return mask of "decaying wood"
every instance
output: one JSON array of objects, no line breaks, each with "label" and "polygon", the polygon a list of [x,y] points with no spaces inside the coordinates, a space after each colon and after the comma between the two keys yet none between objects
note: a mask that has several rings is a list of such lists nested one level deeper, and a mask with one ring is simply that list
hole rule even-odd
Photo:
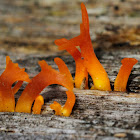
[{"label": "decaying wood", "polygon": [[[129,79],[128,85],[129,93],[110,92],[91,90],[83,90],[73,89],[76,96],[76,103],[74,107],[73,111],[70,117],[66,118],[66,117],[55,116],[53,111],[50,109],[49,105],[55,101],[59,102],[63,105],[65,103],[66,99],[65,89],[59,86],[55,86],[55,85],[47,87],[42,93],[45,100],[45,104],[42,110],[42,115],[37,115],[17,113],[0,113],[0,128],[1,138],[14,139],[14,138],[33,139],[97,139],[99,140],[104,138],[109,139],[113,138],[114,139],[140,139],[140,105],[139,82],[139,73],[138,69],[140,65],[138,63],[133,70],[131,75]],[[19,63],[21,67],[25,67],[27,72],[29,73],[31,77],[35,76],[40,70],[40,68],[37,63],[39,59],[40,60],[45,59],[53,68],[57,68],[52,59],[57,56],[61,57],[66,63],[70,69],[73,74],[74,70],[74,62],[70,56],[61,56],[60,54],[53,56],[46,56],[42,57],[42,55],[32,56],[28,56],[26,55],[19,59],[17,54],[15,61]],[[109,74],[109,77],[113,86],[114,79],[116,76],[120,66],[120,58],[126,56],[130,53],[129,51],[122,52],[121,50],[117,49],[118,50],[106,51],[96,51],[97,55],[100,56],[100,60],[103,64]],[[25,83],[16,96],[16,101],[25,86]],[[131,49],[131,53],[134,56],[139,59],[139,56],[135,54],[135,50]],[[3,55],[3,61],[5,56]],[[2,69],[4,69],[4,63]]]},{"label": "decaying wood", "polygon": [[[106,70],[110,79],[112,88],[117,74],[121,65],[121,60],[125,57],[132,57],[138,59],[138,63],[134,67],[128,81],[127,91],[126,93],[91,90],[83,90],[73,89],[76,96],[76,103],[70,116],[71,117],[62,117],[54,115],[54,111],[50,109],[49,105],[55,101],[64,104],[66,100],[65,88],[59,86],[53,85],[46,88],[41,93],[45,100],[41,115],[37,115],[20,113],[16,113],[0,112],[0,139],[95,139],[100,140],[104,139],[109,140],[115,140],[122,139],[127,140],[140,139],[140,56],[140,32],[139,23],[140,19],[139,14],[140,2],[137,0],[106,1],[102,0],[98,1],[94,0],[90,0],[85,3],[88,10],[90,21],[90,32],[96,54],[102,64]],[[41,71],[37,61],[44,60],[55,69],[58,69],[53,60],[56,57],[60,57],[65,61],[73,76],[75,71],[75,61],[65,52],[60,52],[54,44],[54,40],[60,38],[65,37],[69,39],[79,34],[79,26],[81,21],[80,0],[77,0],[65,2],[64,0],[37,0],[39,1],[31,0],[17,0],[13,1],[9,0],[0,1],[0,73],[2,73],[5,68],[5,56],[9,55],[13,61],[19,63],[20,67],[25,67],[27,72],[31,78]],[[27,83],[24,83],[19,92],[15,95],[16,101],[17,101]],[[89,77],[90,84],[92,84],[91,78]]]},{"label": "decaying wood", "polygon": [[99,139],[108,138],[106,139],[115,138],[123,138],[127,139],[140,138],[139,128],[140,126],[140,96],[136,94],[129,95],[126,93],[112,93],[102,91],[80,90],[75,89],[74,91],[76,95],[76,103],[74,107],[73,111],[70,117],[63,117],[52,115],[55,113],[49,108],[49,104],[55,100],[59,102],[64,103],[66,98],[64,91],[61,87],[53,87],[53,91],[51,87],[44,91],[44,94],[46,102],[44,106],[43,105],[42,115],[36,115],[16,113],[0,113],[1,117],[0,126],[1,137],[10,138],[25,138],[29,139],[34,138],[39,139],[43,138],[44,139],[68,139],[66,138],[73,139],[95,139],[93,138]]}]

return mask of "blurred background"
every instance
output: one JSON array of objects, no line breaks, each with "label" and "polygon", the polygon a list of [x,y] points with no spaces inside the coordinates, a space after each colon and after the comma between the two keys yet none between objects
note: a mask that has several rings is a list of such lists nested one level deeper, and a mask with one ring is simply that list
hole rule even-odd
[{"label": "blurred background", "polygon": [[80,3],[84,2],[87,8],[89,16],[90,22],[90,32],[93,43],[93,48],[99,47],[103,47],[108,48],[114,45],[131,45],[135,46],[140,44],[140,0],[78,0],[18,0],[0,0],[0,50],[3,50],[21,53],[31,54],[38,53],[51,53],[51,51],[57,51],[57,47],[54,46],[54,40],[60,38],[64,37],[68,39],[75,36],[79,34],[79,26],[81,22],[81,14]]},{"label": "blurred background", "polygon": [[[18,62],[20,66],[25,67],[27,72],[29,73],[31,77],[35,76],[40,69],[37,62],[43,59],[47,61],[47,63],[53,66],[53,68],[57,68],[53,61],[54,58],[59,56],[65,61],[74,77],[75,67],[74,60],[70,57],[68,53],[64,51],[59,51],[54,43],[55,39],[65,38],[69,39],[79,35],[80,31],[81,15],[81,9],[80,5],[82,1],[86,6],[89,15],[90,25],[90,33],[94,49],[97,56],[102,64],[106,70],[109,76],[112,86],[121,65],[121,60],[125,57],[132,57],[140,60],[140,0],[69,0],[12,0],[0,0],[0,53],[1,65],[0,72],[5,68],[5,56],[9,55],[13,61]],[[128,84],[130,88],[129,91],[138,92],[140,91],[140,75],[139,77],[140,64],[135,65],[129,79]]]}]

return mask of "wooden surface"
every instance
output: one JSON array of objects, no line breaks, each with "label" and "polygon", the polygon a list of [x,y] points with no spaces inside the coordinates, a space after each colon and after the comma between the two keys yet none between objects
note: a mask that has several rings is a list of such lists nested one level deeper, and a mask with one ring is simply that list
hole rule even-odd
[{"label": "wooden surface", "polygon": [[[130,57],[138,59],[139,62],[135,65],[129,78],[127,89],[127,93],[113,92],[109,92],[93,90],[83,90],[73,89],[76,96],[76,103],[70,117],[62,117],[54,115],[54,111],[50,109],[49,105],[55,101],[57,101],[63,105],[65,103],[66,99],[65,89],[60,86],[53,85],[46,88],[41,93],[45,100],[41,115],[36,115],[20,113],[14,113],[0,112],[0,139],[79,139],[116,140],[120,139],[129,140],[140,140],[140,33],[139,14],[140,4],[139,0],[132,0],[122,1],[118,0],[100,1],[90,0],[85,3],[88,10],[90,22],[90,32],[96,54],[102,64],[106,70],[110,79],[112,88],[117,74],[121,65],[121,60],[125,57]],[[20,67],[25,67],[31,78],[41,71],[37,61],[41,60],[46,60],[53,68],[58,69],[53,60],[56,57],[60,57],[65,61],[73,76],[74,76],[75,66],[74,59],[65,52],[58,51],[53,40],[64,37],[68,39],[79,34],[79,27],[81,20],[80,0],[71,1],[57,0],[52,1],[44,0],[34,1],[36,0],[17,0],[13,1],[7,0],[1,0],[0,5],[0,73],[2,73],[5,67],[5,56],[9,55],[13,61],[19,63]],[[19,91],[15,96],[16,102],[26,85],[25,82]],[[91,78],[89,83],[92,84]]]}]

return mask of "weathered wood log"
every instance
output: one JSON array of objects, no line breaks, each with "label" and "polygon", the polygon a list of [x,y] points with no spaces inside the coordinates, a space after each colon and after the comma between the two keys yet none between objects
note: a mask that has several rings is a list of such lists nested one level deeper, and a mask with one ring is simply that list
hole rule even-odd
[{"label": "weathered wood log", "polygon": [[[65,89],[59,86],[50,86],[45,89],[42,93],[45,100],[45,104],[42,110],[42,115],[36,115],[17,113],[0,113],[0,122],[1,126],[0,130],[2,139],[4,137],[8,139],[20,138],[35,139],[35,138],[52,139],[56,138],[59,139],[67,139],[65,138],[74,139],[102,139],[106,138],[108,139],[118,137],[118,138],[133,139],[140,138],[140,133],[139,129],[140,121],[140,95],[138,94],[139,90],[136,86],[139,86],[138,75],[139,71],[138,70],[139,65],[134,69],[130,77],[128,87],[130,92],[126,93],[114,92],[110,92],[91,90],[81,90],[75,89],[74,92],[76,96],[76,103],[73,110],[71,116],[67,118],[54,115],[54,112],[50,109],[49,105],[55,101],[59,102],[63,105],[65,103],[66,99]],[[109,74],[109,78],[111,79],[112,85],[120,66],[120,62],[115,62],[121,57],[123,57],[124,53],[120,50],[116,50],[109,53],[106,51],[96,51],[96,53],[99,57],[104,66]],[[53,67],[57,69],[53,61],[54,57],[58,56],[58,55],[54,56],[43,57],[41,56],[25,56],[21,59],[16,60],[22,67],[26,67],[26,71],[33,77],[35,75],[40,71],[40,67],[38,66],[37,61],[44,59]],[[74,63],[70,56],[60,56],[66,63],[70,69],[73,74],[74,71]],[[16,96],[16,101],[25,86],[24,84],[20,91]],[[131,49],[131,56],[134,55],[135,50]],[[129,54],[130,52],[125,50],[125,55]],[[134,57],[138,57],[136,53]],[[110,67],[113,66],[113,68]]]},{"label": "weathered wood log", "polygon": [[53,87],[53,91],[51,87],[49,89],[44,91],[45,101],[46,102],[43,108],[42,115],[36,115],[17,113],[0,113],[0,122],[1,128],[0,126],[1,137],[8,139],[20,138],[29,139],[42,139],[40,138],[47,139],[56,139],[54,138],[61,139],[95,139],[93,138],[100,139],[106,138],[108,139],[118,137],[128,139],[136,139],[140,138],[139,128],[140,116],[140,109],[139,111],[140,103],[140,96],[137,94],[117,93],[100,91],[90,90],[79,90],[75,89],[74,91],[76,95],[76,103],[74,107],[73,111],[70,117],[63,117],[52,115],[55,113],[49,108],[49,104],[55,100],[59,102],[64,103],[65,101],[64,97],[66,97],[63,88],[59,87]]}]

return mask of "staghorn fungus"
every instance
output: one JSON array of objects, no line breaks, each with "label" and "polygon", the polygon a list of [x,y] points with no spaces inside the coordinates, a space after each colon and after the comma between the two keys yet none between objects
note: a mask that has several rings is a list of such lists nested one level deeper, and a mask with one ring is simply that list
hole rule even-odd
[{"label": "staghorn fungus", "polygon": [[[55,41],[56,45],[57,44],[61,46],[58,48],[62,49],[66,48],[66,49],[69,53],[71,49],[72,51],[75,46],[80,46],[81,52],[81,54],[79,54],[80,62],[83,57],[84,68],[85,66],[86,68],[86,69],[91,76],[94,84],[94,88],[93,86],[92,89],[96,89],[100,90],[111,91],[111,88],[109,79],[107,74],[105,70],[97,58],[95,54],[93,49],[92,44],[90,37],[89,30],[89,21],[87,11],[85,6],[82,2],[81,4],[82,16],[82,24],[80,26],[80,32],[81,32],[79,36],[73,38],[67,41],[67,40],[62,39],[63,42],[65,42],[63,46],[60,45],[63,43],[57,43],[58,40]],[[68,47],[63,47],[68,41]],[[79,53],[74,53],[77,54]],[[79,76],[80,78],[80,75]],[[79,88],[79,85],[78,86]]]},{"label": "staghorn fungus", "polygon": [[85,88],[88,89],[88,73],[84,65],[84,60],[82,60],[80,51],[74,46],[72,42],[64,38],[61,39],[59,39],[55,40],[55,44],[58,45],[60,50],[65,50],[71,54],[75,61],[76,66],[75,77],[75,87],[78,88],[82,88],[82,84],[85,78],[86,82],[85,80]]},{"label": "staghorn fungus", "polygon": [[85,6],[82,2],[81,4],[82,18],[82,23],[80,27],[81,31],[81,34],[79,35],[83,36],[80,38],[82,38],[80,46],[81,52],[81,54],[84,59],[84,63],[87,69],[87,70],[91,76],[94,84],[94,89],[103,90],[111,91],[109,90],[111,90],[110,83],[108,76],[105,70],[97,58],[95,54],[93,49],[92,44],[90,37],[89,30],[89,21],[87,11]]},{"label": "staghorn fungus", "polygon": [[[58,102],[54,101],[54,103],[50,105],[51,109],[55,110],[55,115],[66,116],[70,116],[71,113],[76,100],[73,91],[73,81],[75,84],[76,88],[81,88],[83,82],[85,79],[85,88],[88,88],[88,73],[90,74],[93,80],[94,85],[91,89],[106,90],[111,91],[110,83],[109,79],[105,70],[97,58],[94,52],[89,32],[89,21],[87,11],[85,6],[82,2],[81,6],[82,14],[82,22],[80,25],[80,35],[69,40],[64,38],[55,40],[55,44],[58,45],[60,50],[66,50],[71,54],[74,59],[76,64],[75,81],[73,79],[70,72],[62,59],[56,57],[54,60],[57,65],[59,69],[59,72],[53,69],[43,60],[38,62],[41,68],[41,72],[37,75],[31,80],[30,80],[28,75],[25,71],[25,69],[20,69],[17,63],[12,62],[9,56],[6,57],[6,67],[5,71],[1,74],[0,79],[0,111],[15,112],[13,111],[20,112],[30,113],[32,105],[33,103],[33,114],[40,114],[43,103],[44,105],[44,100],[40,93],[45,87],[54,84],[58,84],[64,86],[69,90],[66,91],[67,99],[65,105],[61,106]],[[129,76],[133,67],[138,61],[133,58],[125,58],[121,61],[122,65],[114,83],[114,91],[126,91],[126,87]],[[17,103],[16,108],[15,107],[15,102],[14,95],[19,89],[23,83],[23,81],[29,82],[29,83],[24,90]],[[75,47],[79,45],[81,52]],[[16,82],[17,82],[13,88],[12,85]]]},{"label": "staghorn fungus", "polygon": [[[20,69],[17,63],[13,63],[8,55],[6,58],[6,67],[5,71],[1,74],[0,79],[0,112],[14,112],[15,108],[15,102],[14,95],[18,90],[22,84],[22,81],[30,82],[29,76],[28,75],[25,71],[25,69]],[[17,81],[19,82],[15,85],[16,86],[12,88],[12,84]]]},{"label": "staghorn fungus", "polygon": [[123,58],[121,62],[122,64],[122,65],[116,78],[114,85],[114,91],[126,91],[126,87],[129,76],[133,67],[138,61],[137,59],[133,58],[124,58],[124,60]]},{"label": "staghorn fungus", "polygon": [[[59,72],[55,70],[50,66],[43,60],[38,62],[41,67],[41,72],[33,78],[29,84],[27,85],[19,99],[16,106],[16,112],[21,112],[30,113],[31,111],[31,107],[33,103],[33,102],[36,98],[38,101],[36,102],[35,100],[35,106],[37,106],[36,103],[39,102],[39,106],[41,106],[40,99],[38,100],[37,98],[40,92],[46,87],[53,84],[58,84],[63,86],[67,88],[70,92],[71,93],[73,89],[73,84],[71,80],[71,79],[68,78],[68,76],[66,76],[66,74]],[[33,107],[33,112],[35,113],[34,109],[37,107]],[[71,106],[72,109],[74,104],[72,105]],[[73,96],[75,96],[74,93]]]},{"label": "staghorn fungus", "polygon": [[[70,116],[70,115],[72,111],[72,109],[75,103],[75,96],[73,92],[71,91],[66,91],[67,97],[66,103],[65,104],[63,108],[58,102],[54,101],[54,103],[50,105],[51,109],[55,110],[55,114],[57,115],[64,116]],[[73,79],[69,70],[63,60],[59,58],[55,58],[54,60],[58,67],[60,72],[66,75],[71,82],[73,83]]]}]

